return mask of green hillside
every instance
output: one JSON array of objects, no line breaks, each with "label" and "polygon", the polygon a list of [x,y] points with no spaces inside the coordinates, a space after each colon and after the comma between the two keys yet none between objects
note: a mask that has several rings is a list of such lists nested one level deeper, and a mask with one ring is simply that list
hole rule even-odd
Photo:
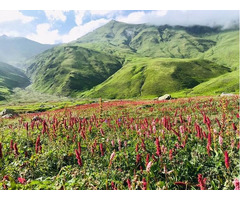
[{"label": "green hillside", "polygon": [[[239,64],[239,30],[223,30],[219,27],[195,26],[183,27],[185,26],[156,26],[144,24],[128,24],[116,21],[112,21],[107,24],[68,44],[59,46],[44,52],[33,59],[27,62],[28,68],[27,73],[33,83],[33,88],[39,91],[53,94],[64,95],[76,95],[88,97],[119,98],[126,98],[139,97],[143,98],[159,96],[165,93],[174,93],[180,96],[190,92],[192,88],[199,87],[206,81],[210,81],[212,89],[208,91],[196,92],[196,95],[211,94],[215,94],[220,82],[227,77],[231,77],[238,68]],[[235,89],[238,82],[235,78],[231,81]],[[230,92],[229,87],[225,85],[225,92]],[[218,81],[212,81],[216,76]]]},{"label": "green hillside", "polygon": [[221,65],[223,65],[235,70],[239,68],[239,31],[228,31],[215,35],[213,35],[206,37],[216,42],[216,45],[204,53],[203,57],[201,58],[208,59]]},{"label": "green hillside", "polygon": [[4,62],[17,67],[21,67],[23,66],[23,62],[32,57],[48,49],[53,47],[55,45],[41,44],[39,43],[25,38],[19,37],[9,37],[5,35],[1,36],[0,37],[0,61]]},{"label": "green hillside", "polygon": [[104,81],[111,75],[121,68],[121,63],[113,56],[109,56],[109,55],[74,45],[62,45],[46,51],[35,58],[31,63],[26,72],[33,82],[33,87],[37,90],[43,92],[62,95],[73,95],[77,91],[84,91],[90,89],[94,86]]},{"label": "green hillside", "polygon": [[162,26],[157,26],[142,24],[135,25],[119,22],[112,20],[111,22],[84,36],[75,41],[86,47],[114,54],[120,56],[125,56],[131,54],[137,54],[140,56],[159,57],[170,58],[192,58],[200,55],[216,44],[214,40],[204,38],[203,36],[219,32],[218,28],[213,28],[202,26],[186,27],[178,26],[174,27],[166,25]]},{"label": "green hillside", "polygon": [[217,65],[210,61],[195,59],[182,59],[142,58],[134,58],[127,60],[122,69],[121,69],[104,82],[96,87],[89,91],[84,93],[84,97],[103,97],[112,99],[115,98],[126,98],[139,97],[143,98],[160,96],[166,93],[170,93],[182,90],[189,88],[192,88],[201,83],[208,80],[213,77],[216,77],[222,74],[229,72],[229,69],[225,67]]},{"label": "green hillside", "polygon": [[206,82],[200,84],[193,88],[190,93],[188,94],[192,96],[207,95],[220,94],[224,92],[239,94],[239,70],[236,71],[230,72],[215,78],[213,78]]},{"label": "green hillside", "polygon": [[1,62],[0,63],[0,100],[4,99],[4,96],[10,94],[11,90],[16,87],[25,87],[30,84],[30,83],[26,75],[19,69],[5,63]]}]

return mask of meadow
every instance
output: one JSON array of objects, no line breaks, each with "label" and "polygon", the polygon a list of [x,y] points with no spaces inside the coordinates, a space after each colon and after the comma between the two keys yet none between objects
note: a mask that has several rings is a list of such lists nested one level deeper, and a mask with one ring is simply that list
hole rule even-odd
[{"label": "meadow", "polygon": [[239,96],[235,95],[231,97],[196,97],[175,99],[167,101],[133,100],[101,101],[82,105],[66,106],[61,109],[55,109],[43,112],[23,113],[16,117],[9,119],[0,119],[0,188],[6,190],[22,189],[27,190],[54,189],[75,190],[204,190],[228,190],[239,189],[239,108]]}]

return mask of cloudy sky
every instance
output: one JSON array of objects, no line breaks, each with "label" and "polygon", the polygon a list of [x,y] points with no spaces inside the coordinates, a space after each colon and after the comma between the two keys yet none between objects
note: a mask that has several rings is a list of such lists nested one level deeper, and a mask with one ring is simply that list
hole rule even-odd
[{"label": "cloudy sky", "polygon": [[208,10],[197,11],[189,10],[114,10],[78,10],[80,11],[72,10],[14,10],[8,11],[4,10],[0,10],[0,35],[23,37],[42,43],[54,44],[59,43],[64,43],[72,41],[101,26],[107,23],[112,19],[123,22],[135,24],[142,23],[146,23],[158,25],[168,24],[173,25],[207,25],[212,26],[217,25],[221,25],[225,28],[228,28],[233,23],[238,23],[239,11],[227,10],[226,11],[216,10],[212,11]]}]

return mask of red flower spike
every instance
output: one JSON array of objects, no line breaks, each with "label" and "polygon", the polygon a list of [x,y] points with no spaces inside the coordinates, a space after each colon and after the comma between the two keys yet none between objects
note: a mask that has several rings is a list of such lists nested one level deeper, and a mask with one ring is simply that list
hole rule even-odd
[{"label": "red flower spike", "polygon": [[128,189],[131,190],[131,183],[130,179],[127,179]]},{"label": "red flower spike", "polygon": [[161,151],[160,147],[159,140],[160,139],[156,138],[155,143],[157,149],[156,154],[158,157],[161,155]]},{"label": "red flower spike", "polygon": [[147,183],[145,178],[142,179],[143,186],[142,190],[147,190]]},{"label": "red flower spike", "polygon": [[99,146],[100,147],[101,155],[102,156],[104,156],[103,145],[101,142]]},{"label": "red flower spike", "polygon": [[202,174],[198,174],[198,183],[200,183],[196,186],[199,186],[201,190],[206,190],[206,184],[205,186],[206,180],[206,178],[203,179],[202,176]]},{"label": "red flower spike", "polygon": [[225,160],[225,165],[228,170],[229,167],[229,159],[228,152],[226,151],[224,152]]},{"label": "red flower spike", "polygon": [[13,140],[11,140],[10,143],[10,149],[13,150]]},{"label": "red flower spike", "polygon": [[13,147],[14,151],[14,152],[16,156],[19,155],[18,148],[17,147],[17,143],[14,143]]}]

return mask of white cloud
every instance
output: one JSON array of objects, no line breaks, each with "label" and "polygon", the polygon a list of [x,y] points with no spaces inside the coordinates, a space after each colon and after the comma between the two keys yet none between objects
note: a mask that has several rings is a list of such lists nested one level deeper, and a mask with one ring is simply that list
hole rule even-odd
[{"label": "white cloud", "polygon": [[59,20],[64,22],[66,21],[66,17],[64,13],[64,11],[56,10],[46,10],[48,11],[44,11],[46,16],[47,17],[49,21],[55,21]]},{"label": "white cloud", "polygon": [[100,19],[91,21],[83,25],[76,26],[70,30],[69,34],[62,36],[62,41],[65,43],[75,40],[88,33],[105,24],[111,21],[103,18]]},{"label": "white cloud", "polygon": [[168,13],[166,12],[168,11],[155,11],[147,12],[147,13],[143,11],[136,11],[131,13],[127,16],[120,16],[115,19],[118,21],[129,23],[135,24],[148,23],[154,23],[159,20]]},{"label": "white cloud", "polygon": [[75,11],[75,22],[78,26],[82,24],[83,22],[83,18],[86,12],[87,11]]},{"label": "white cloud", "polygon": [[8,11],[2,10],[4,11],[0,11],[0,23],[8,22],[13,21],[21,21],[23,23],[28,23],[32,21],[33,19],[34,21],[34,17],[27,16],[23,15],[20,11],[13,11],[15,10]]},{"label": "white cloud", "polygon": [[49,44],[53,44],[61,40],[61,38],[59,34],[58,30],[50,30],[51,26],[51,25],[47,23],[45,23],[37,25],[36,32],[38,33],[34,34],[31,34],[27,36],[25,36],[29,39],[42,43]]},{"label": "white cloud", "polygon": [[35,34],[31,34],[26,36],[27,38],[41,43],[48,44],[53,44],[61,42],[65,43],[70,42],[77,39],[86,34],[105,24],[111,21],[103,18],[100,19],[91,21],[83,25],[76,26],[71,29],[68,34],[62,35],[60,35],[58,30],[51,30],[51,26],[49,23],[45,23],[37,25],[36,32]]}]

